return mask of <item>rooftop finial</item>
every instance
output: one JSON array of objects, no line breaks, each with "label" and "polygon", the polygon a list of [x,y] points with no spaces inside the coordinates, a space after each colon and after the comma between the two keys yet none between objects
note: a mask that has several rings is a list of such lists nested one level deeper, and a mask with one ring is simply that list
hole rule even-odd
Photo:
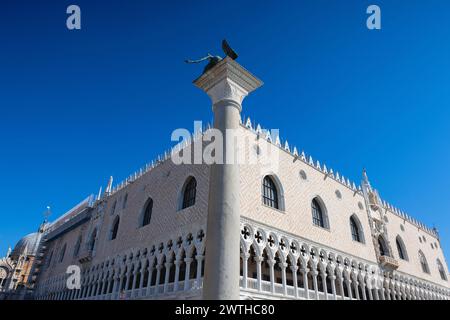
[{"label": "rooftop finial", "polygon": [[52,207],[48,206],[47,205],[46,210],[44,213],[44,223],[48,221],[48,219],[51,214],[51,208]]},{"label": "rooftop finial", "polygon": [[105,191],[106,196],[107,195],[111,194],[113,181],[113,176],[110,176],[107,187]]}]

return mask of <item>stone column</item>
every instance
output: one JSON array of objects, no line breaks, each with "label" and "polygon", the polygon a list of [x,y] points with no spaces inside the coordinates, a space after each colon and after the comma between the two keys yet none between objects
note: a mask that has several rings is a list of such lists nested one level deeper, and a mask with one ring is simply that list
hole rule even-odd
[{"label": "stone column", "polygon": [[307,268],[303,268],[303,266],[300,270],[300,271],[302,274],[303,278],[303,282],[305,295],[305,299],[309,300],[309,290],[308,277],[308,273],[309,269]]},{"label": "stone column", "polygon": [[[197,259],[197,263],[196,280],[196,287],[199,288],[201,287],[201,276],[202,266],[202,262],[204,258],[204,256],[200,254],[197,254],[195,258]],[[239,277],[238,278],[239,280]]]},{"label": "stone column", "polygon": [[358,300],[360,300],[359,291],[359,282],[356,276],[355,276],[353,280],[353,283],[355,291],[355,298]]},{"label": "stone column", "polygon": [[[130,297],[132,298],[136,296],[136,293],[140,290],[137,288],[139,284],[137,282],[137,276],[140,272],[140,268],[139,270],[137,266],[133,273],[133,277],[131,285],[131,293]],[[138,289],[137,291],[135,290]]]},{"label": "stone column", "polygon": [[145,265],[145,263],[142,263],[142,266],[140,271],[139,288],[139,292],[138,296],[141,296],[142,294],[142,290],[144,282],[145,274],[146,270]]},{"label": "stone column", "polygon": [[118,273],[114,274],[113,279],[113,289],[111,295],[111,297],[109,298],[113,299],[115,298],[115,294],[117,290],[117,289],[119,278],[117,274]]},{"label": "stone column", "polygon": [[190,289],[189,285],[190,281],[190,266],[193,259],[191,258],[185,258],[186,267],[185,272],[185,276],[184,291],[188,291]]},{"label": "stone column", "polygon": [[325,300],[328,300],[328,294],[327,281],[327,272],[325,270],[321,270],[322,285],[324,292]]},{"label": "stone column", "polygon": [[282,273],[282,281],[283,293],[286,297],[287,293],[287,289],[286,276],[286,268],[288,265],[288,264],[284,262],[280,262],[279,265],[281,269]]},{"label": "stone column", "polygon": [[[223,160],[224,164],[212,164],[210,174],[206,242],[205,273],[203,291],[203,298],[210,300],[222,300],[239,299],[240,293],[239,283],[240,275],[240,264],[239,260],[240,244],[240,210],[239,197],[240,193],[239,166],[235,164],[226,164]],[[236,149],[229,146],[231,142],[226,137],[226,130],[239,128],[241,116],[243,98],[263,84],[263,83],[228,56],[194,81],[195,85],[205,91],[212,100],[214,115],[214,127],[222,132],[224,148],[224,160],[231,157]]]},{"label": "stone column", "polygon": [[298,266],[296,265],[291,265],[292,275],[293,277],[294,293],[295,298],[298,298],[298,281],[297,276]]},{"label": "stone column", "polygon": [[248,260],[250,256],[249,253],[246,252],[242,254],[243,264],[243,283],[242,287],[245,288],[247,288],[248,270]]},{"label": "stone column", "polygon": [[333,296],[333,300],[337,300],[336,287],[336,277],[333,272],[332,274],[331,272],[330,278],[332,294]]},{"label": "stone column", "polygon": [[274,267],[276,260],[272,259],[268,259],[268,261],[270,269],[270,277],[271,289],[271,293],[275,293],[275,280],[274,271]]},{"label": "stone column", "polygon": [[176,292],[178,291],[179,281],[180,265],[181,263],[180,258],[178,255],[174,263],[175,265],[175,274],[174,287],[173,291]]},{"label": "stone column", "polygon": [[349,298],[351,301],[353,298],[353,296],[351,284],[352,281],[349,274],[345,279],[346,284]]},{"label": "stone column", "polygon": [[156,267],[157,272],[156,274],[155,289],[155,293],[156,295],[160,293],[159,290],[160,284],[161,270],[163,267],[161,263],[160,265],[159,261]]},{"label": "stone column", "polygon": [[169,280],[171,265],[173,264],[170,262],[166,262],[165,265],[165,271],[166,269],[165,275],[163,291],[165,293],[167,293],[168,289]]},{"label": "stone column", "polygon": [[316,269],[313,269],[311,275],[312,273],[313,281],[313,285],[315,293],[315,300],[319,300],[319,296],[318,285],[317,277],[319,273],[318,272]]},{"label": "stone column", "polygon": [[147,285],[146,296],[148,296],[150,295],[151,287],[151,283],[153,275],[154,270],[153,265],[153,260],[148,266],[149,273],[147,281]]},{"label": "stone column", "polygon": [[106,281],[107,281],[106,295],[108,295],[111,289],[111,281],[108,277]]},{"label": "stone column", "polygon": [[256,256],[255,259],[256,264],[257,268],[257,287],[258,291],[261,291],[262,289],[262,275],[261,264],[263,261],[264,260],[262,256]]}]

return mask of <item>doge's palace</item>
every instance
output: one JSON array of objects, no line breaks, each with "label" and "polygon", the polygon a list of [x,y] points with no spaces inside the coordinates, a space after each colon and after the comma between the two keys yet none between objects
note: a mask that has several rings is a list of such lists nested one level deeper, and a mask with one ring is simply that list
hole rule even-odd
[{"label": "doge's palace", "polygon": [[[251,99],[252,90],[263,90],[261,81],[230,57],[226,57],[209,68],[193,83],[211,98],[215,124],[207,126],[116,185],[111,177],[104,192],[87,198],[47,226],[43,232],[30,275],[34,298],[42,300],[177,299],[286,299],[356,300],[412,300],[449,299],[448,267],[442,250],[438,233],[384,200],[362,168],[354,168],[362,173],[360,182],[352,182],[340,173],[295,147],[272,131],[249,119],[242,119],[243,99]],[[178,164],[173,161],[176,155],[194,153],[196,146],[207,147],[214,131],[223,133],[231,128],[245,144],[242,163],[223,163]],[[66,284],[68,266],[79,266],[81,271],[81,286],[77,289],[69,289]],[[230,148],[225,148],[225,154],[235,151]]]}]

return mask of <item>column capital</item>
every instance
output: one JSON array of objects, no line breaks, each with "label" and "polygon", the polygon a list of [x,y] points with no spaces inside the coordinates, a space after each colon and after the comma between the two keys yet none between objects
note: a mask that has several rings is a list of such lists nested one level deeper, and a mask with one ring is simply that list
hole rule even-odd
[{"label": "column capital", "polygon": [[242,103],[243,99],[250,93],[260,87],[263,83],[234,60],[228,57],[226,57],[211,69],[203,74],[193,82],[196,86],[206,92],[211,99],[213,104],[214,105],[222,101],[232,101],[239,107]]},{"label": "column capital", "polygon": [[244,252],[241,256],[247,260],[248,260],[249,256],[250,258],[250,253],[248,252]]},{"label": "column capital", "polygon": [[195,257],[197,260],[201,260],[205,257],[203,255],[199,254],[200,255],[196,255]]},{"label": "column capital", "polygon": [[261,256],[255,256],[254,258],[255,262],[256,262],[260,263],[264,261],[264,258]]},{"label": "column capital", "polygon": [[267,261],[272,268],[275,264],[276,260],[274,259],[268,259]]}]

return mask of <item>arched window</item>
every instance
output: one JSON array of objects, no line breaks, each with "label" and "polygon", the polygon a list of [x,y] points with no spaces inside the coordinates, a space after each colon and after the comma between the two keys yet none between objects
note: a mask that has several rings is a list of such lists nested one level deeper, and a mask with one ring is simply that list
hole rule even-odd
[{"label": "arched window", "polygon": [[52,261],[54,251],[52,250],[48,258],[47,262],[47,266],[51,266],[50,265]]},{"label": "arched window", "polygon": [[118,231],[120,220],[119,216],[117,216],[114,220],[111,230],[110,235],[110,240],[112,240],[116,239]]},{"label": "arched window", "polygon": [[422,269],[423,272],[429,274],[430,272],[427,261],[425,257],[425,256],[421,250],[419,252],[419,259]]},{"label": "arched window", "polygon": [[74,252],[73,256],[75,257],[78,256],[80,249],[82,241],[82,237],[80,236],[79,236],[76,243],[74,248]]},{"label": "arched window", "polygon": [[403,241],[402,240],[400,236],[397,236],[396,239],[396,243],[398,254],[400,259],[404,260],[408,260],[407,252]]},{"label": "arched window", "polygon": [[144,208],[144,210],[142,216],[141,226],[145,226],[149,224],[151,220],[152,211],[153,205],[153,200],[150,198],[149,198]]},{"label": "arched window", "polygon": [[447,276],[443,265],[439,259],[437,259],[437,262],[438,270],[440,274],[441,279],[445,281],[447,281]]},{"label": "arched window", "polygon": [[62,262],[64,258],[66,250],[66,244],[64,244],[60,252],[59,262]]},{"label": "arched window", "polygon": [[278,192],[276,185],[273,180],[270,176],[265,176],[263,180],[263,185],[262,196],[263,204],[276,209],[279,209]]},{"label": "arched window", "polygon": [[97,229],[95,228],[91,235],[90,240],[88,244],[88,249],[89,251],[93,251],[95,248],[97,233]]},{"label": "arched window", "polygon": [[182,209],[184,209],[192,206],[195,204],[196,196],[196,191],[197,183],[195,177],[191,177],[186,181],[185,186],[183,192],[182,205]]},{"label": "arched window", "polygon": [[364,238],[361,225],[358,219],[355,215],[352,215],[350,218],[350,226],[352,238],[355,241],[362,243],[364,243]]},{"label": "arched window", "polygon": [[388,248],[386,243],[383,237],[381,236],[378,237],[378,242],[380,254],[382,256],[390,256]]},{"label": "arched window", "polygon": [[127,205],[128,195],[129,194],[125,194],[122,206],[122,209],[125,209]]},{"label": "arched window", "polygon": [[117,204],[117,200],[115,200],[111,208],[110,216],[111,214],[112,216],[115,212],[115,211]]},{"label": "arched window", "polygon": [[312,200],[311,204],[313,223],[315,225],[324,228],[328,228],[328,224],[326,216],[323,208],[319,202],[320,201],[316,198]]}]

